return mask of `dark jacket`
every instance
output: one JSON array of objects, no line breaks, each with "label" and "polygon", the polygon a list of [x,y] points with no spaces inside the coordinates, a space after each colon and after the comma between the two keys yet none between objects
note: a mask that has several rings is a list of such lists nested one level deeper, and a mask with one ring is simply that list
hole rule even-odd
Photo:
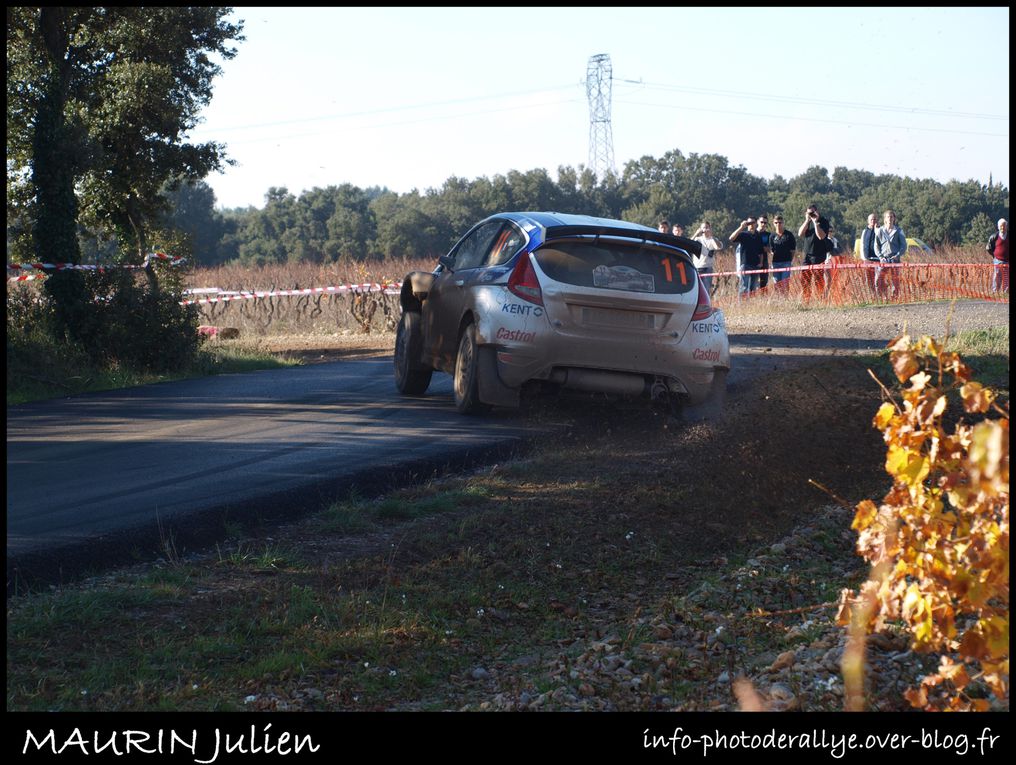
[{"label": "dark jacket", "polygon": [[762,263],[763,253],[764,255],[762,240],[760,236],[757,232],[746,231],[741,232],[735,240],[737,244],[736,252],[738,252],[741,259],[741,265],[744,270],[750,270],[759,268]]},{"label": "dark jacket", "polygon": [[861,237],[861,255],[864,260],[878,261],[878,257],[874,248],[874,241],[875,229],[866,227],[862,232]]},{"label": "dark jacket", "polygon": [[[823,263],[831,249],[832,243],[828,235],[831,227],[828,219],[820,215],[819,218],[810,225],[807,232],[803,237],[804,263],[810,265]],[[820,228],[826,235],[824,239],[817,237],[816,228]]]},{"label": "dark jacket", "polygon": [[[986,246],[986,250],[993,258],[996,257],[995,252],[996,244],[999,238],[997,230],[989,239]],[[1008,235],[1004,241],[1005,245],[1003,255],[1001,259],[1008,263],[1009,259]]]}]

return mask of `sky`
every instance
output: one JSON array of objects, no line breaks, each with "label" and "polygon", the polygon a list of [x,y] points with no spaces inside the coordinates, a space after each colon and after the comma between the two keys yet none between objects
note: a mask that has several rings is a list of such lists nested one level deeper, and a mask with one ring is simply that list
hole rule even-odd
[{"label": "sky", "polygon": [[285,187],[292,193],[346,183],[363,188],[378,186],[400,193],[438,189],[453,175],[467,180],[543,168],[556,180],[558,166],[590,166],[590,104],[586,89],[587,64],[594,54],[610,55],[610,125],[616,171],[628,161],[678,150],[684,154],[718,154],[758,177],[792,177],[812,166],[844,167],[918,178],[1009,184],[1009,7],[897,8],[479,8],[236,8],[230,20],[243,20],[245,37],[214,83],[214,96],[188,140],[222,142],[235,165],[207,178],[220,208],[262,207],[269,187]]}]

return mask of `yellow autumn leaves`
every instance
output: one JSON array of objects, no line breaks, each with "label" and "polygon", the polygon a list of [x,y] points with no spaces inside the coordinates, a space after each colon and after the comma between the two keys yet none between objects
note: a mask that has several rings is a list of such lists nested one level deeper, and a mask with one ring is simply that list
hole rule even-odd
[{"label": "yellow autumn leaves", "polygon": [[[858,532],[857,551],[873,564],[872,575],[857,593],[844,591],[839,621],[867,631],[878,631],[891,622],[904,625],[911,635],[914,650],[941,654],[939,669],[904,694],[913,706],[926,709],[984,710],[990,708],[989,693],[1000,699],[1008,699],[1009,586],[1009,411],[998,405],[994,392],[971,380],[971,369],[934,339],[925,336],[915,341],[905,334],[890,343],[890,363],[902,387],[900,403],[882,386],[889,400],[881,405],[872,421],[887,443],[885,468],[894,483],[879,505],[868,499],[857,505],[852,528]],[[958,418],[946,423],[950,402],[958,397],[964,412],[980,419],[972,425]],[[846,675],[859,670],[844,663],[845,681],[857,699],[863,679]]]}]

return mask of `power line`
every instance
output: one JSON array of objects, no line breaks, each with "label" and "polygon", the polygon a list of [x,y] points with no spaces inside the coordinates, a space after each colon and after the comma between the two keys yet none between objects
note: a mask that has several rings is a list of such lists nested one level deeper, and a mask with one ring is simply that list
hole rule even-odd
[{"label": "power line", "polygon": [[923,115],[953,117],[974,119],[1009,120],[1007,115],[965,112],[893,105],[883,105],[860,102],[852,102],[758,93],[646,82],[627,79],[618,80],[626,84],[638,85],[644,89],[691,93],[724,97],[736,97],[740,99],[747,99],[822,106],[834,106],[879,111],[884,111]]},{"label": "power line", "polygon": [[855,125],[859,126],[941,133],[953,133],[965,135],[976,135],[1009,138],[1008,133],[999,134],[993,133],[924,127],[880,124],[859,122],[851,120],[846,122],[842,119],[827,119],[785,115],[778,115],[730,110],[712,109],[679,105],[625,101],[618,102],[631,105],[705,112],[745,116],[760,117],[783,120],[791,120],[826,123],[851,126]]},{"label": "power line", "polygon": [[[341,128],[346,131],[384,128],[463,118],[519,110],[539,108],[564,104],[578,103],[581,98],[571,98],[532,104],[528,104],[443,115],[436,115],[392,122],[384,122]],[[231,145],[240,145],[270,141],[279,141],[324,135],[334,135],[336,129],[332,128],[327,130],[318,130],[309,132],[241,139],[229,141]]]},{"label": "power line", "polygon": [[345,119],[418,109],[423,109],[476,102],[481,101],[515,97],[576,88],[575,84],[557,86],[489,95],[484,95],[434,102],[430,102],[368,110],[277,121],[250,124],[217,128],[218,131],[235,130],[243,130],[320,121]]},{"label": "power line", "polygon": [[[931,109],[807,98],[667,84],[611,77],[611,81],[624,85],[633,85],[645,90],[694,93],[700,95],[821,106],[831,106],[932,116],[943,116],[973,119],[1007,120],[1008,116]],[[216,127],[215,132],[239,131],[333,120],[339,120],[416,110],[435,108],[566,90],[586,85],[588,95],[589,77],[584,82],[496,94],[473,96],[455,99],[292,119],[221,127]],[[433,120],[452,119],[460,115],[427,117],[415,120],[375,125],[381,127]],[[701,109],[696,110],[756,116],[772,116],[747,112]],[[784,117],[788,119],[827,121],[814,118],[796,117]],[[195,129],[200,132],[208,131],[207,125],[200,125]],[[995,136],[999,134],[974,132],[969,134]],[[489,112],[476,112],[465,116],[506,110],[496,109]],[[873,125],[877,127],[898,127],[894,126]],[[950,130],[938,132],[965,132]],[[925,130],[936,131],[931,128],[919,128]],[[681,108],[692,109],[681,104]]]}]

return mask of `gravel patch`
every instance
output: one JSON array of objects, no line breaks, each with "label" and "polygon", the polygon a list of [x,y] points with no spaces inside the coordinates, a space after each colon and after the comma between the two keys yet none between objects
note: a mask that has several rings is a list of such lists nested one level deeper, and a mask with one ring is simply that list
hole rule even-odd
[{"label": "gravel patch", "polygon": [[962,332],[1009,324],[1009,302],[966,301],[961,303],[938,303],[900,304],[789,310],[768,310],[761,308],[742,308],[735,306],[725,311],[728,329],[731,334],[762,333],[773,335],[864,339],[888,341],[905,332],[914,337],[928,335],[940,338]]}]

